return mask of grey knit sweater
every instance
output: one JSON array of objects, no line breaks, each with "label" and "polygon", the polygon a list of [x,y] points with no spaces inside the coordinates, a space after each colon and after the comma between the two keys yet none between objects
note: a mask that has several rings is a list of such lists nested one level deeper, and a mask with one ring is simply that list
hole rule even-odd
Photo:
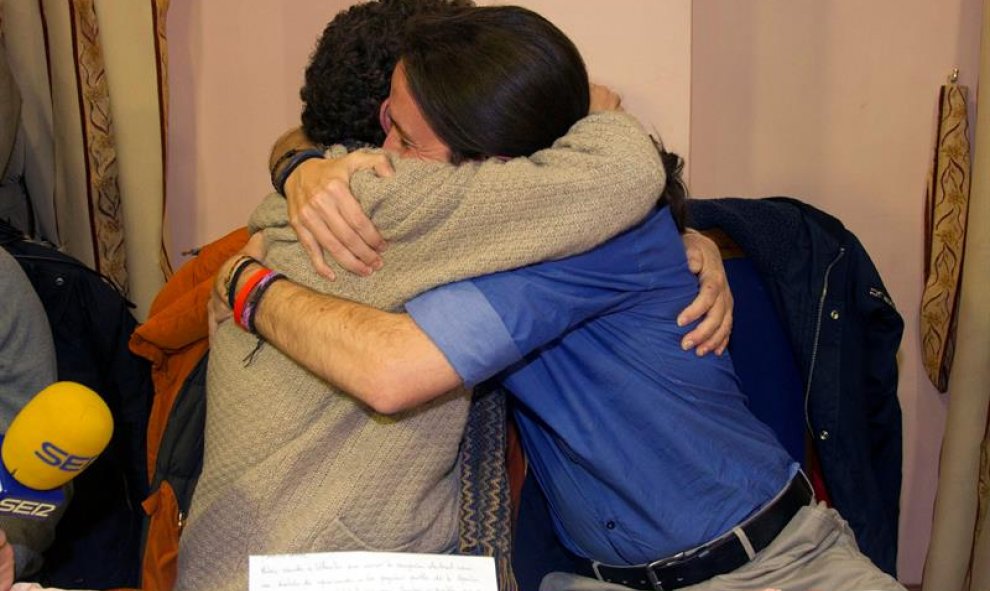
[{"label": "grey knit sweater", "polygon": [[[204,467],[180,546],[178,590],[247,589],[247,555],[340,550],[443,552],[454,550],[457,538],[457,453],[466,419],[469,400],[465,389],[454,391],[421,408],[395,416],[381,416],[311,374],[269,345],[245,363],[257,340],[228,322],[221,326],[211,344]],[[265,232],[269,245],[267,264],[313,289],[390,310],[400,310],[405,301],[436,285],[581,252],[597,245],[641,220],[654,206],[664,183],[662,166],[650,139],[635,120],[621,113],[598,113],[583,120],[551,148],[526,158],[454,166],[410,160],[395,160],[396,176],[385,180],[366,172],[353,178],[353,191],[389,243],[384,268],[368,279],[339,272],[335,283],[317,276],[288,224],[285,200],[271,195],[254,213],[250,225]]]},{"label": "grey knit sweater", "polygon": [[[32,284],[15,258],[0,246],[0,346],[0,433],[6,433],[18,412],[39,392],[57,380],[56,354],[51,330],[45,310]],[[53,542],[57,523],[65,508],[64,504],[59,510],[59,515],[45,520],[27,519],[8,514],[0,516],[0,529],[4,530],[15,551],[15,573],[21,580],[32,575],[42,566],[42,554]]]}]

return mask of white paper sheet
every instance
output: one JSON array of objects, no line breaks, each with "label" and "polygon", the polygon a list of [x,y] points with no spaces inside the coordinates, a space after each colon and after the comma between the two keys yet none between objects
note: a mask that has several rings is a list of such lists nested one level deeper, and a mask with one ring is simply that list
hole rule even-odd
[{"label": "white paper sheet", "polygon": [[362,552],[333,552],[329,553],[256,556],[249,557],[249,591],[291,590],[296,591],[498,591],[494,559],[490,557],[449,555]]}]

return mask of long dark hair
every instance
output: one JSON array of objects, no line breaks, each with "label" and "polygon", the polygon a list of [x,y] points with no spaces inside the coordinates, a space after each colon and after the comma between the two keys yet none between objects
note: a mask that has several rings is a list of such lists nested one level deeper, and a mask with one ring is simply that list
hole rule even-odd
[{"label": "long dark hair", "polygon": [[677,228],[681,234],[685,231],[687,220],[687,207],[688,191],[683,179],[683,172],[684,160],[677,154],[666,150],[662,142],[655,137],[650,136],[660,157],[666,175],[666,183],[658,202],[659,206],[668,206]]},{"label": "long dark hair", "polygon": [[432,129],[451,149],[453,161],[493,156],[513,157],[527,155],[549,146],[589,111],[589,84],[586,68],[577,48],[558,28],[541,16],[529,10],[513,6],[463,8],[440,16],[421,16],[410,20],[404,39],[402,58],[411,92]]}]

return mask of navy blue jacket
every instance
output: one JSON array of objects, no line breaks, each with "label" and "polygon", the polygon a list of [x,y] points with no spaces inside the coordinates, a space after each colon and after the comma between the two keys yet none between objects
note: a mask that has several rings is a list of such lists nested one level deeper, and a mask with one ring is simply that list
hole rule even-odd
[{"label": "navy blue jacket", "polygon": [[127,342],[137,323],[129,310],[129,302],[102,277],[78,261],[51,248],[24,240],[17,231],[0,223],[0,244],[18,260],[44,305],[53,334],[59,379],[79,382],[98,392],[110,407],[114,420],[114,432],[108,448],[74,481],[74,496],[57,528],[55,541],[45,555],[45,564],[39,577],[44,586],[97,589],[137,586],[139,581],[141,531],[144,515],[141,503],[146,497],[148,481],[145,441],[153,389],[148,362],[130,353]]},{"label": "navy blue jacket", "polygon": [[798,200],[783,198],[753,199],[722,198],[689,201],[689,225],[699,229],[720,228],[740,246],[760,274],[788,335],[805,385],[805,424],[820,458],[826,486],[835,507],[851,525],[861,550],[886,572],[895,574],[901,477],[902,445],[901,411],[897,396],[897,353],[904,325],[875,267],[857,238],[833,217]]}]

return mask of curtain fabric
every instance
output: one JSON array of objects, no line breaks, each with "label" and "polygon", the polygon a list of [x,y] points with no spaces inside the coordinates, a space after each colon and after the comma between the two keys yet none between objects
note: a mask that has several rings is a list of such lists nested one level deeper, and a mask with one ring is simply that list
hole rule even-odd
[{"label": "curtain fabric", "polygon": [[167,66],[164,22],[169,0],[0,0],[8,59],[23,98],[21,123],[27,146],[25,180],[32,202],[38,235],[101,273],[137,304],[137,317],[142,318],[170,270],[163,246],[164,178],[167,113]]},{"label": "curtain fabric", "polygon": [[955,83],[955,73],[951,83],[942,87],[939,99],[939,117],[933,163],[926,199],[925,272],[926,283],[922,299],[920,321],[923,364],[930,379],[940,392],[946,392],[955,348],[955,335],[958,317],[959,288],[962,277],[963,256],[970,191],[970,151],[967,100],[968,89]]},{"label": "curtain fabric", "polygon": [[118,181],[118,167],[109,92],[94,0],[76,0],[66,4],[69,12],[72,49],[75,66],[74,70],[79,98],[79,107],[82,126],[82,148],[84,160],[85,188],[95,268],[110,279],[123,293],[128,294],[128,285],[122,204]]},{"label": "curtain fabric", "polygon": [[[984,591],[990,588],[990,464],[990,438],[988,434],[988,417],[990,413],[990,301],[986,296],[990,287],[990,93],[982,92],[979,96],[969,216],[959,307],[959,317],[954,366],[949,389],[949,412],[942,447],[932,537],[926,562],[923,585],[924,591]],[[990,81],[990,13],[984,5],[980,81]]]}]

